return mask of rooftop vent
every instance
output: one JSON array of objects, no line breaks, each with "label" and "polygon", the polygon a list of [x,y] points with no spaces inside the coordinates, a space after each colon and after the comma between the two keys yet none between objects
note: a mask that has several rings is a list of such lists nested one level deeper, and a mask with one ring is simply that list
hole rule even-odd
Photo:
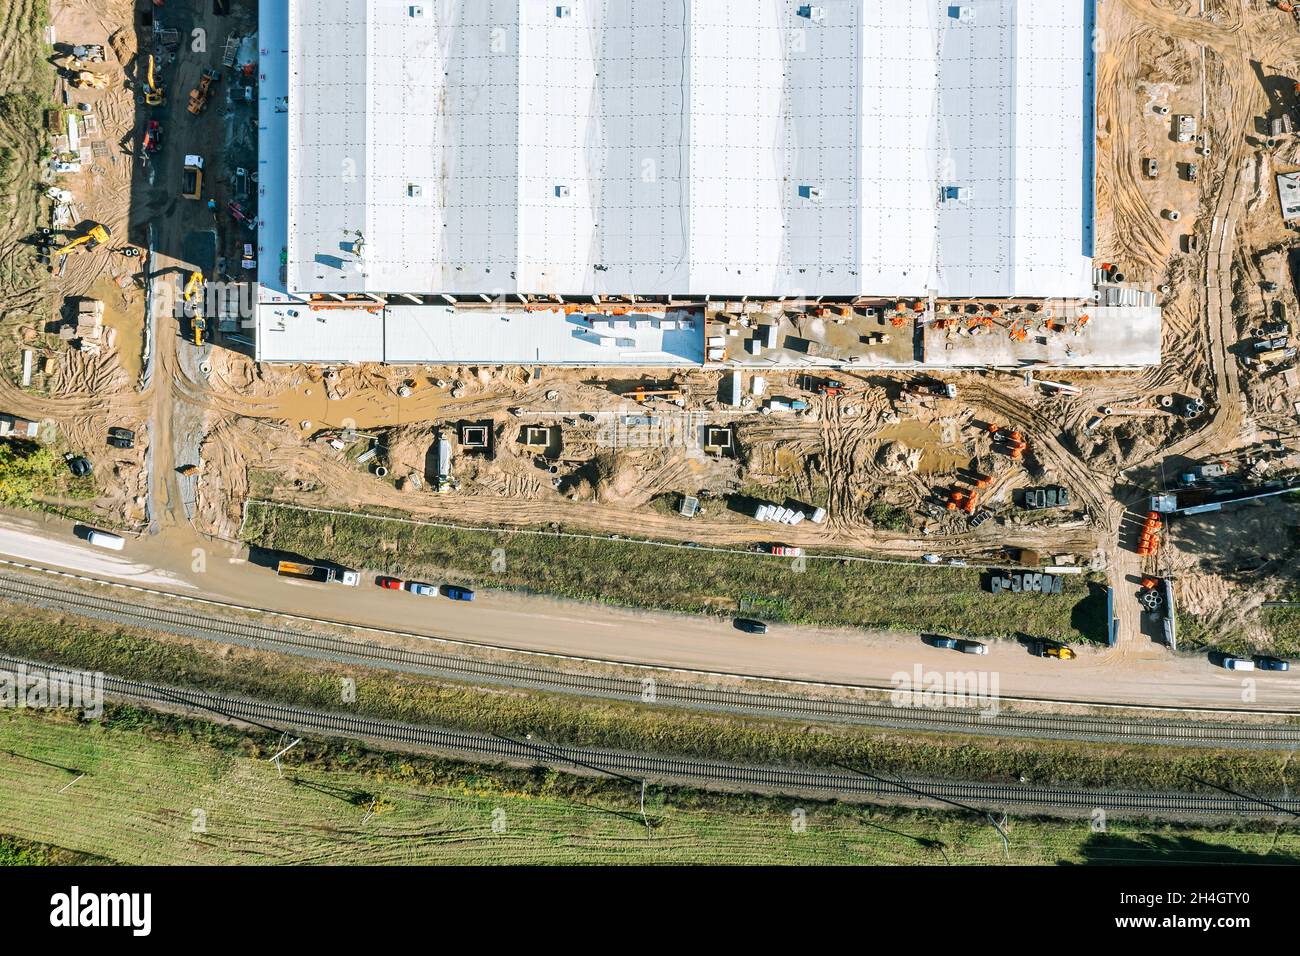
[{"label": "rooftop vent", "polygon": [[948,16],[963,23],[969,23],[974,21],[975,17],[974,7],[962,5],[953,5],[948,7]]},{"label": "rooftop vent", "polygon": [[811,185],[799,185],[798,192],[800,198],[816,202],[820,202],[821,198],[821,192],[819,187]]},{"label": "rooftop vent", "polygon": [[802,5],[797,11],[799,16],[814,22],[823,22],[825,15],[825,11],[823,7],[819,5]]}]

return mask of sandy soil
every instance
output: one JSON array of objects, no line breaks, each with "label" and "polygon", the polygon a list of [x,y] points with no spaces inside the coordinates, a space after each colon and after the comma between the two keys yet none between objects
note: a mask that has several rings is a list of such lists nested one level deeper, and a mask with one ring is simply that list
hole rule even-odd
[{"label": "sandy soil", "polygon": [[[768,394],[803,398],[808,412],[766,416],[721,404],[717,374],[646,370],[631,373],[519,368],[260,367],[227,343],[195,350],[169,315],[157,325],[153,376],[141,379],[142,290],[134,280],[138,263],[114,251],[152,222],[161,251],[152,266],[154,291],[171,288],[190,267],[182,252],[201,219],[174,197],[178,140],[148,169],[135,154],[141,120],[135,98],[141,66],[127,0],[55,0],[54,23],[60,42],[100,42],[108,49],[109,89],[83,94],[109,148],[85,173],[65,179],[83,214],[113,227],[113,247],[73,257],[62,280],[34,276],[0,285],[1,335],[56,359],[38,388],[25,391],[0,374],[0,409],[56,422],[68,443],[92,450],[104,481],[98,507],[107,520],[167,530],[182,527],[218,538],[232,537],[249,494],[331,506],[396,508],[417,515],[517,526],[552,523],[705,542],[820,544],[900,555],[1002,560],[1024,547],[1105,567],[1117,590],[1122,658],[1151,654],[1133,594],[1143,574],[1172,573],[1186,579],[1188,608],[1213,607],[1221,589],[1254,592],[1219,555],[1203,565],[1190,548],[1143,560],[1133,553],[1133,527],[1164,467],[1239,452],[1297,433],[1295,376],[1245,366],[1242,341],[1268,317],[1300,315],[1290,260],[1291,235],[1280,222],[1271,176],[1300,166],[1300,138],[1267,142],[1267,118],[1300,105],[1289,77],[1300,77],[1300,30],[1264,4],[1193,3],[1116,0],[1098,6],[1097,256],[1158,291],[1164,310],[1164,361],[1157,369],[1119,374],[1081,372],[1056,376],[1083,392],[1064,396],[1007,374],[949,374],[956,400],[905,392],[922,377],[840,371],[844,394],[820,397],[791,373],[769,374]],[[218,101],[203,118],[184,117],[183,98],[202,63],[163,64],[170,102],[162,116],[208,153],[214,197],[229,199],[221,151],[233,108]],[[56,312],[64,296],[88,294],[104,300],[114,345],[95,361],[50,343],[38,316]],[[434,433],[454,435],[463,423],[482,424],[494,438],[491,455],[456,449],[451,495],[432,492]],[[827,507],[827,524],[777,528],[748,519],[737,502],[788,499]],[[1023,488],[1049,482],[1068,486],[1075,504],[1061,513],[1029,515],[1014,506]],[[943,503],[951,490],[969,488],[973,473],[990,476],[980,500],[995,516],[976,530]],[[637,403],[622,395],[636,382],[673,382],[683,390],[682,405]],[[15,228],[0,236],[0,269],[25,252],[17,241],[38,223],[15,208]],[[989,437],[989,424],[1024,431],[1030,450],[1017,464]],[[0,18],[0,55],[10,46],[35,0],[16,0]],[[103,450],[102,430],[112,423],[135,428],[142,439],[132,454]],[[695,440],[709,426],[730,430],[732,454],[710,455]],[[1205,141],[1176,143],[1171,119],[1181,112],[1195,117]],[[1206,399],[1207,413],[1191,421],[1169,411],[1194,396]],[[672,512],[684,494],[702,498],[702,512],[689,521]],[[626,415],[656,415],[666,427],[653,432],[623,422]],[[1254,600],[1226,600],[1244,625]],[[217,216],[220,249],[240,238]],[[529,427],[547,429],[545,445],[524,444]],[[380,454],[363,466],[352,460],[372,441]],[[366,436],[336,447],[346,428]],[[1146,159],[1157,160],[1159,175],[1145,175]]]}]

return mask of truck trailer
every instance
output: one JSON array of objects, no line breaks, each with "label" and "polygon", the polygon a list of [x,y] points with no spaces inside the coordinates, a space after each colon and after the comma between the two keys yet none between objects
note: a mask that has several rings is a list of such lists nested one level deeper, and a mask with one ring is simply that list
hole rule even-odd
[{"label": "truck trailer", "polygon": [[284,576],[316,581],[324,583],[339,583],[350,586],[359,586],[360,572],[349,570],[282,560],[277,564],[277,573]]}]

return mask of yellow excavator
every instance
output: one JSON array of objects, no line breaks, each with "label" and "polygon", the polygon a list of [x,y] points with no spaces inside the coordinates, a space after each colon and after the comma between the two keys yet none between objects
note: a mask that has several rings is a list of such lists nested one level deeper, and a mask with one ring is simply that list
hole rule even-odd
[{"label": "yellow excavator", "polygon": [[201,271],[196,270],[191,273],[183,290],[183,300],[185,304],[185,311],[191,322],[194,345],[203,346],[206,330],[205,301],[205,280]]},{"label": "yellow excavator", "polygon": [[87,222],[79,233],[61,247],[51,251],[51,270],[58,275],[62,275],[66,264],[66,259],[69,254],[80,249],[91,250],[109,241],[112,231],[105,225],[95,222]]},{"label": "yellow excavator", "polygon": [[156,80],[156,64],[154,55],[150,54],[148,58],[144,98],[147,105],[152,106],[161,106],[164,102],[164,89]]}]

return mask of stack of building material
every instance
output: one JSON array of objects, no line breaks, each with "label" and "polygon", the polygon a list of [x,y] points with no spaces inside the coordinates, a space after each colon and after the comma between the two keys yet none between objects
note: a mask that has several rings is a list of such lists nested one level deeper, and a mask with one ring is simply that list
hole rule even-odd
[{"label": "stack of building material", "polygon": [[83,299],[79,303],[77,316],[74,329],[74,337],[79,340],[81,350],[88,355],[99,355],[103,342],[103,323],[104,305],[101,300]]},{"label": "stack of building material", "polygon": [[6,414],[0,413],[0,437],[35,438],[39,432],[37,423]]}]

